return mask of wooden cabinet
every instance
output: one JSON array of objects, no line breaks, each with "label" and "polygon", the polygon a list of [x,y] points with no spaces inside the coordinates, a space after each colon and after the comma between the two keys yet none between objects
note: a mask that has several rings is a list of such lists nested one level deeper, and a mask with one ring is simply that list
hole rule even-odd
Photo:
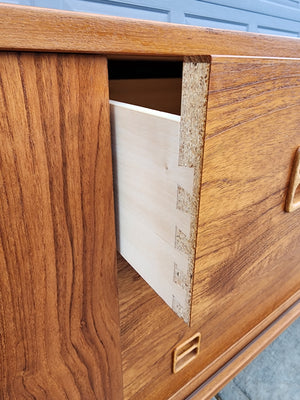
[{"label": "wooden cabinet", "polygon": [[1,120],[0,171],[1,187],[0,206],[1,241],[0,262],[1,267],[0,294],[0,347],[1,361],[0,398],[10,400],[23,398],[50,399],[118,399],[122,398],[118,304],[115,267],[115,251],[107,73],[106,59],[102,56],[31,53],[1,52],[0,57],[0,104]]},{"label": "wooden cabinet", "polygon": [[[4,399],[31,398],[113,399],[182,400],[191,395],[196,399],[208,400],[300,314],[299,211],[285,212],[285,203],[295,155],[300,141],[298,130],[300,99],[299,67],[300,43],[298,39],[279,38],[139,21],[13,6],[0,5],[0,56],[0,163],[1,248],[0,313],[1,395]],[[176,314],[120,255],[117,262],[118,274],[117,280],[110,132],[107,58],[183,63],[181,115],[171,119],[179,142],[179,150],[186,147],[184,164],[193,171],[189,194],[196,193],[193,215],[193,240],[190,249],[193,276],[186,292],[190,294],[186,322]],[[192,136],[198,139],[196,147],[190,148]],[[167,151],[174,145],[165,140]],[[173,174],[177,194],[177,175]],[[143,258],[151,257],[143,249]]]},{"label": "wooden cabinet", "polygon": [[[147,398],[162,398],[172,395],[167,391],[186,382],[198,371],[204,371],[222,358],[227,360],[235,349],[255,335],[255,331],[268,325],[282,307],[286,307],[299,297],[300,277],[299,227],[296,213],[285,213],[285,202],[294,156],[299,144],[299,82],[298,76],[299,60],[212,57],[209,84],[201,185],[197,243],[192,299],[191,328],[179,322],[144,284],[124,262],[119,260],[121,282],[125,281],[124,286],[120,283],[120,297],[124,296],[124,304],[121,309],[122,333],[129,342],[124,348],[126,363],[124,379],[129,398],[138,398],[142,394]],[[198,331],[201,335],[200,353],[176,375],[172,369],[173,350],[183,342],[190,339]],[[138,284],[143,286],[131,312],[127,315],[129,292],[125,290],[130,280],[136,294]],[[137,349],[151,356],[143,364]],[[129,375],[134,370],[139,376],[140,387]],[[158,382],[156,391],[150,383],[154,380]],[[127,331],[129,326],[134,327],[134,332]]]}]

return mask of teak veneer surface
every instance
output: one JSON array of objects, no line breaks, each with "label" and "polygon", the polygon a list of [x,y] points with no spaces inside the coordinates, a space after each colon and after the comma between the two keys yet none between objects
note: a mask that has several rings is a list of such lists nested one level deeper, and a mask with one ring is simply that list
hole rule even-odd
[{"label": "teak veneer surface", "polygon": [[[295,302],[300,298],[300,287],[299,210],[289,214],[284,211],[285,199],[295,152],[299,146],[300,104],[300,60],[281,60],[252,58],[212,57],[208,98],[196,257],[193,291],[191,329],[182,324],[151,290],[130,269],[123,260],[119,260],[120,277],[121,319],[125,399],[167,399],[197,374],[199,385],[231,358]],[[176,374],[172,374],[172,352],[176,346],[197,332],[201,332],[201,344],[200,355],[188,366]]]},{"label": "teak veneer surface", "polygon": [[[229,382],[262,351],[300,316],[300,302],[299,300],[287,308],[285,304],[283,309],[287,309],[266,328],[233,357],[205,382],[199,386],[198,380],[199,378],[197,375],[177,392],[170,400],[209,400]],[[190,391],[197,385],[197,389],[192,392]]]},{"label": "teak veneer surface", "polygon": [[98,56],[42,54],[3,52],[0,57],[0,267],[0,398],[4,400],[35,399],[98,399],[122,399],[118,305],[115,264],[115,240],[109,122],[108,87],[106,59]]},{"label": "teak veneer surface", "polygon": [[[172,359],[174,349],[181,343],[188,339],[201,329],[200,325],[190,328],[180,319],[176,315],[152,289],[122,257],[118,255],[118,270],[121,324],[121,338],[124,390],[124,399],[137,400],[144,398],[151,400],[183,400],[201,385],[198,399],[209,400],[215,394],[293,321],[300,316],[299,291],[280,307],[269,315],[266,319],[224,352],[209,365],[205,367],[205,360],[201,360],[201,347],[199,357],[183,370],[176,374],[172,373]],[[214,331],[207,331],[205,336],[209,336]],[[217,332],[223,332],[219,327]],[[285,315],[286,310],[290,311]],[[260,336],[261,332],[266,333]]]},{"label": "teak veneer surface", "polygon": [[[262,60],[255,58],[211,57],[211,67],[199,219],[196,273],[194,280],[192,328],[182,322],[124,260],[119,260],[119,288],[120,292],[124,393],[126,399],[182,399],[175,394],[191,382],[191,391],[211,376],[256,337],[299,298],[299,210],[289,214],[284,213],[284,203],[295,150],[299,146],[300,104],[300,85],[299,64],[300,46],[299,39],[245,33],[17,6],[2,4],[0,8],[0,50],[27,50],[29,53],[2,53],[0,59],[0,109],[1,113],[0,164],[1,281],[0,304],[1,335],[0,394],[5,399],[31,398],[122,399],[115,267],[115,248],[106,60],[98,56],[33,53],[29,52],[92,53],[121,57],[145,56],[182,58],[186,55],[231,55],[275,58]],[[200,356],[176,375],[172,373],[172,355],[174,348],[199,331],[202,337]]]},{"label": "teak veneer surface", "polygon": [[0,4],[0,49],[13,50],[26,50],[60,52],[104,53],[110,55],[134,56],[132,55],[163,56],[208,55],[214,54],[225,55],[284,57],[300,57],[300,39],[234,31],[230,31],[173,24],[97,15],[12,5]]},{"label": "teak veneer surface", "polygon": [[[227,338],[232,341],[236,340],[259,320],[264,318],[286,300],[300,288],[299,211],[293,214],[284,212],[285,201],[294,155],[300,143],[300,76],[299,72],[300,60],[279,60],[213,57],[211,68],[200,204],[193,300],[192,323],[207,322],[213,320],[217,327],[223,325]],[[210,351],[210,357],[217,356]],[[223,347],[227,341],[223,338]]]}]

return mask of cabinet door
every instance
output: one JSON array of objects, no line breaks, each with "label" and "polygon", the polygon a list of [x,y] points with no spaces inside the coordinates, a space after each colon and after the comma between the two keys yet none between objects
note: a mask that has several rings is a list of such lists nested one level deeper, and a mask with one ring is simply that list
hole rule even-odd
[{"label": "cabinet door", "polygon": [[116,284],[112,176],[110,142],[107,70],[105,58],[91,55],[4,53],[0,55],[0,262],[1,269],[0,278],[0,398],[5,399],[122,399],[119,342],[118,300]]}]

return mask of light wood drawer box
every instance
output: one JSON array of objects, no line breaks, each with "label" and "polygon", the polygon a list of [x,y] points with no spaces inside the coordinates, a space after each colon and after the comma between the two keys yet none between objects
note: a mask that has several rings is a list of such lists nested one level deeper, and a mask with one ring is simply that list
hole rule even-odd
[{"label": "light wood drawer box", "polygon": [[181,117],[111,101],[112,126],[115,154],[115,176],[119,251],[177,314],[190,324],[213,314],[227,316],[231,324],[241,322],[247,325],[255,315],[246,311],[258,307],[261,313],[254,318],[261,318],[299,289],[300,283],[299,220],[299,213],[285,213],[284,206],[294,155],[300,143],[299,123],[300,115],[299,60],[226,57],[187,58],[183,64]]},{"label": "light wood drawer box", "polygon": [[209,67],[209,61],[197,58],[186,60],[183,64],[183,78],[174,78],[121,81],[110,81],[110,98],[156,108],[146,108],[132,105],[122,102],[111,101],[111,118],[115,174],[114,172],[116,205],[117,233],[119,251],[175,312],[187,322],[190,322],[192,283],[195,260],[195,253],[199,199],[201,154],[202,150]]}]

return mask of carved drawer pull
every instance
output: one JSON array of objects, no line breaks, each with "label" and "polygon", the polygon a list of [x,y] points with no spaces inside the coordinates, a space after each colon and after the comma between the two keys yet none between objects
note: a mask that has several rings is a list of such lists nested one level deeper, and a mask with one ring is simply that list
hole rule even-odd
[{"label": "carved drawer pull", "polygon": [[290,180],[287,197],[285,211],[290,212],[294,211],[299,208],[300,208],[300,148],[299,146],[295,155],[293,167]]},{"label": "carved drawer pull", "polygon": [[173,361],[173,373],[175,373],[181,370],[193,360],[197,357],[200,351],[200,343],[201,337],[200,333],[197,333],[194,335],[189,339],[181,344],[174,350]]}]

